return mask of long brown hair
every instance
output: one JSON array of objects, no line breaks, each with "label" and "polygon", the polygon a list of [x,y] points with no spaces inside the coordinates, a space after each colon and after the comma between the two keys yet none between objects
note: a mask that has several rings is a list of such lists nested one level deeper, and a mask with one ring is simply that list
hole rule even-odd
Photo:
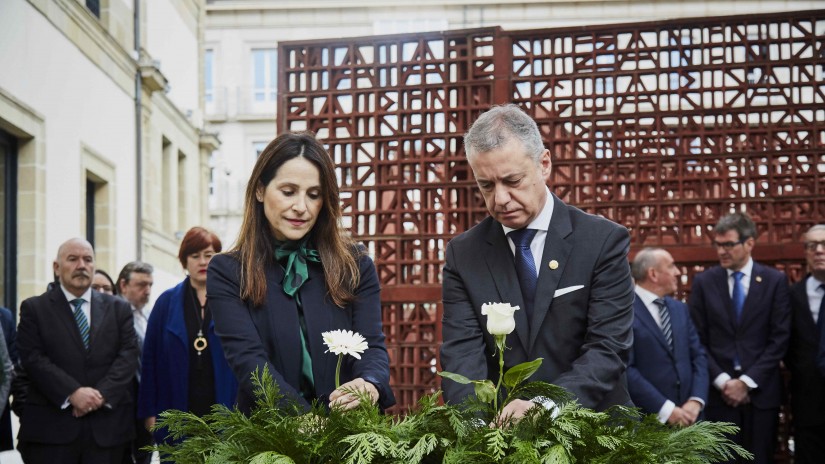
[{"label": "long brown hair", "polygon": [[255,196],[259,188],[265,188],[276,175],[279,168],[288,161],[300,156],[313,164],[319,171],[323,204],[316,222],[309,234],[310,241],[317,247],[324,270],[325,280],[329,296],[337,306],[344,306],[355,299],[354,292],[360,282],[358,258],[361,253],[355,243],[340,226],[342,216],[336,175],[331,157],[323,146],[311,132],[280,134],[262,151],[254,167],[246,189],[243,219],[237,242],[231,251],[236,253],[241,261],[240,296],[258,306],[264,303],[267,287],[264,268],[274,259],[273,232],[264,212],[263,204]]}]

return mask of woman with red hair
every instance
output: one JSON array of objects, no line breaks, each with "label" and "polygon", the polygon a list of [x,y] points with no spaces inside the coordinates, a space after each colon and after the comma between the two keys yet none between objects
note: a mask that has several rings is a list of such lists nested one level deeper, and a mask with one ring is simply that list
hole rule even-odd
[{"label": "woman with red hair", "polygon": [[[202,227],[193,227],[184,235],[179,252],[179,259],[188,276],[180,284],[164,292],[158,299],[151,313],[143,345],[140,386],[138,401],[138,418],[144,418],[147,429],[153,428],[158,413],[170,409],[188,411],[200,416],[209,413],[212,405],[217,403],[232,407],[235,401],[238,385],[232,372],[226,361],[220,342],[214,331],[214,325],[206,295],[207,269],[212,256],[221,251],[221,242],[215,234]],[[166,429],[161,429],[154,432],[156,444],[166,441]]]}]

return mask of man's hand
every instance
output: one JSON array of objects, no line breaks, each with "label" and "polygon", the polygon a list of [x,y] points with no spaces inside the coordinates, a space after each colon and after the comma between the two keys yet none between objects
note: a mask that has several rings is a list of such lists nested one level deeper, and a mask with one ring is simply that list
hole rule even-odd
[{"label": "man's hand", "polygon": [[689,421],[687,425],[691,425],[695,423],[702,409],[702,404],[695,400],[688,400],[681,407],[688,417]]},{"label": "man's hand", "polygon": [[667,420],[667,423],[671,425],[683,426],[687,426],[692,423],[689,414],[686,410],[681,407],[676,406],[673,410],[670,416]]},{"label": "man's hand", "polygon": [[355,408],[360,404],[360,400],[358,392],[365,392],[374,405],[378,400],[379,394],[375,386],[371,383],[366,381],[359,377],[342,385],[330,394],[330,408],[339,407],[348,410]]},{"label": "man's hand", "polygon": [[73,415],[78,418],[98,409],[104,404],[104,400],[102,394],[97,390],[91,387],[80,387],[70,395],[69,402],[73,408]]},{"label": "man's hand", "polygon": [[748,386],[742,381],[738,379],[730,379],[724,384],[721,392],[724,400],[730,407],[737,407],[744,404],[748,404],[750,401]]},{"label": "man's hand", "polygon": [[534,407],[540,407],[540,405],[531,401],[527,400],[516,399],[507,404],[502,410],[499,416],[495,420],[495,425],[500,427],[508,423],[514,424],[521,420],[526,414],[528,410]]}]

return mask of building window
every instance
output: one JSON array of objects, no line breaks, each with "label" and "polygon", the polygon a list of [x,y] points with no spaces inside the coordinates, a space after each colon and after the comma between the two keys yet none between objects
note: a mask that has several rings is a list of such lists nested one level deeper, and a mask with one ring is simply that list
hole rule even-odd
[{"label": "building window", "polygon": [[211,49],[206,49],[204,57],[204,74],[205,96],[205,101],[208,105],[214,102],[214,51]]},{"label": "building window", "polygon": [[253,102],[275,102],[277,90],[277,49],[252,49],[253,83]]},{"label": "building window", "polygon": [[85,3],[87,8],[98,18],[100,18],[100,0],[86,0]]},{"label": "building window", "polygon": [[259,141],[257,142],[253,142],[253,147],[255,154],[255,158],[257,161],[257,159],[261,154],[268,144],[270,142],[263,142]]},{"label": "building window", "polygon": [[17,271],[16,265],[17,247],[16,239],[17,235],[17,159],[16,140],[0,129],[0,217],[4,218],[3,224],[0,228],[0,305],[11,308],[13,312],[16,305],[16,293]]}]

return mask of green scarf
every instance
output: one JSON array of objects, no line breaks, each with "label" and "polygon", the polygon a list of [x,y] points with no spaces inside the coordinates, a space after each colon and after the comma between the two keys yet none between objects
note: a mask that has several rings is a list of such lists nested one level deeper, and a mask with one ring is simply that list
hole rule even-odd
[{"label": "green scarf", "polygon": [[[300,241],[275,242],[275,256],[277,261],[281,262],[284,267],[285,273],[283,281],[283,289],[286,294],[296,299],[300,303],[299,289],[308,278],[308,261],[316,262],[320,263],[320,256],[318,251],[307,247],[307,238]],[[285,257],[287,262],[282,262]]]}]

